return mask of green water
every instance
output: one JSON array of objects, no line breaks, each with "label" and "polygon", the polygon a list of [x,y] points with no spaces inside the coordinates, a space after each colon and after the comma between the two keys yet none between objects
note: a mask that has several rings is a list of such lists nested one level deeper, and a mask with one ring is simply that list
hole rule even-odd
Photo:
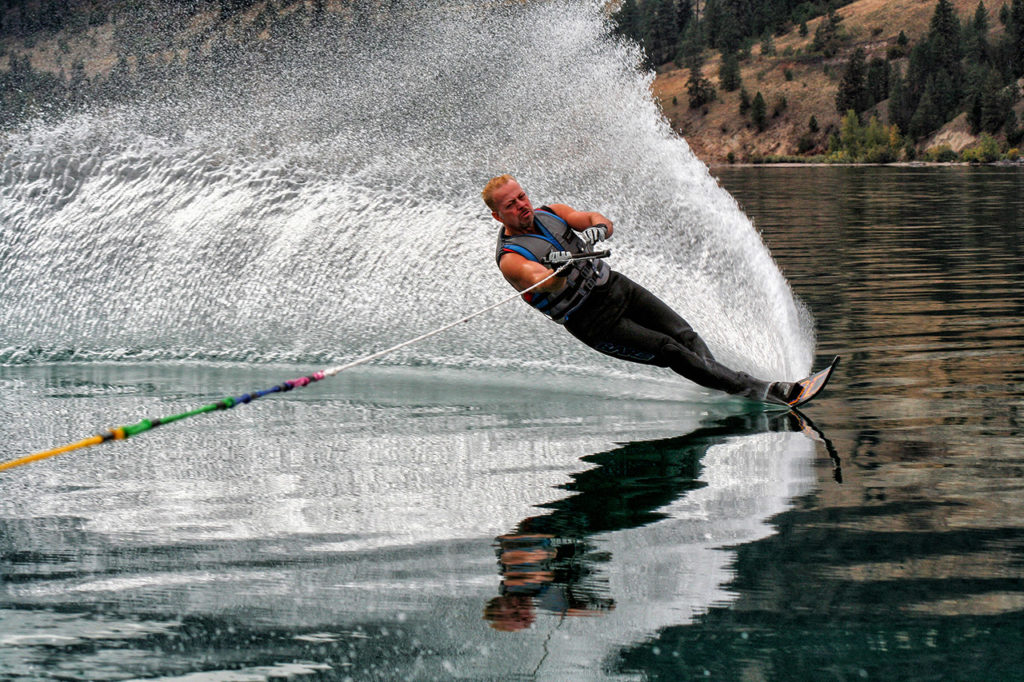
[{"label": "green water", "polygon": [[[300,679],[1016,679],[1024,662],[1024,459],[1019,414],[1022,404],[1024,171],[1018,168],[888,169],[774,168],[715,171],[759,229],[790,283],[818,320],[817,366],[836,353],[844,358],[827,391],[806,410],[829,444],[798,420],[684,386],[670,376],[606,379],[544,370],[366,367],[298,391],[0,474],[0,679]],[[86,363],[0,366],[0,434],[11,457],[297,377],[311,368],[233,363]]]}]

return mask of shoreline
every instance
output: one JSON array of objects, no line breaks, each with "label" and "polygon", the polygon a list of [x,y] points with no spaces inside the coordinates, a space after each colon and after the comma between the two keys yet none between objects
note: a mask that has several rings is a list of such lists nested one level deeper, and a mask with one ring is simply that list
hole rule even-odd
[{"label": "shoreline", "polygon": [[751,162],[706,162],[707,168],[750,168],[773,167],[886,167],[909,168],[938,167],[1024,167],[1024,158],[1013,161],[1002,160],[988,163],[966,162],[962,161],[950,162],[909,161],[889,163],[839,163],[817,162],[796,162],[790,161],[774,163],[770,162],[755,163]]}]

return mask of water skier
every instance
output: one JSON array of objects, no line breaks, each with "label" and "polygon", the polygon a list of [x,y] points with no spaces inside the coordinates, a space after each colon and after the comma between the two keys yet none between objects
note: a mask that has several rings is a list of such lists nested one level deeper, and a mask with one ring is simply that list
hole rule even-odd
[{"label": "water skier", "polygon": [[[793,406],[811,398],[804,383],[768,382],[731,369],[717,362],[703,340],[680,315],[658,298],[599,259],[575,261],[559,274],[524,296],[526,301],[556,322],[563,325],[569,333],[598,352],[628,361],[665,367],[702,386],[755,400]],[[595,244],[610,238],[613,232],[612,220],[595,211],[579,211],[563,204],[549,204],[535,210],[525,192],[511,175],[501,175],[490,180],[481,192],[485,202],[501,225],[495,258],[503,275],[520,292],[542,281],[574,256],[588,251]]]}]

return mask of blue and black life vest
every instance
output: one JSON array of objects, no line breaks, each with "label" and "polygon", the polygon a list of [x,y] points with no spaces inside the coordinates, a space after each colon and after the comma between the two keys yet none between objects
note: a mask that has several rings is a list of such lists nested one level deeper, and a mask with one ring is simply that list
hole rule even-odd
[{"label": "blue and black life vest", "polygon": [[[535,233],[511,236],[506,235],[504,226],[499,230],[496,257],[499,267],[501,258],[505,253],[516,253],[532,261],[544,263],[549,253],[556,251],[568,251],[574,254],[586,253],[590,246],[562,219],[545,207],[534,211]],[[524,300],[559,324],[564,324],[570,314],[584,302],[594,288],[607,282],[611,268],[601,260],[582,260],[572,263],[566,271],[566,286],[558,292],[548,293],[531,292],[523,295]]]}]

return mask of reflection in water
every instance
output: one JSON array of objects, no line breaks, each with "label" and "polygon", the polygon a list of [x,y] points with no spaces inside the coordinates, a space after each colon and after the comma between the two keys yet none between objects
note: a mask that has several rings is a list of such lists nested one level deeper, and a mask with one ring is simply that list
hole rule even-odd
[{"label": "reflection in water", "polygon": [[616,671],[649,679],[890,679],[989,680],[1020,679],[1024,658],[1024,570],[1024,486],[1021,431],[1022,341],[1024,337],[1024,232],[1024,167],[832,168],[719,169],[723,183],[753,218],[786,276],[816,315],[820,354],[843,354],[844,370],[814,410],[844,454],[844,486],[822,486],[813,499],[771,519],[778,533],[737,548],[736,577],[727,585],[741,596],[727,607],[714,608],[694,623],[666,628],[657,637],[623,652]]},{"label": "reflection in water", "polygon": [[500,595],[489,601],[484,610],[484,616],[496,630],[515,631],[529,627],[535,622],[537,610],[568,616],[587,616],[598,615],[614,608],[614,600],[607,595],[608,589],[607,582],[592,567],[603,558],[586,541],[560,538],[549,533],[501,535],[497,540],[499,565],[502,575]]},{"label": "reflection in water", "polygon": [[538,610],[564,616],[596,616],[614,609],[615,600],[599,567],[612,560],[611,554],[592,540],[597,534],[646,526],[668,517],[664,507],[706,484],[700,480],[702,459],[711,446],[731,440],[768,432],[800,432],[825,445],[835,465],[836,481],[841,481],[838,456],[824,434],[805,416],[796,411],[788,413],[763,412],[728,416],[680,437],[634,442],[581,458],[595,467],[572,475],[571,482],[558,486],[575,494],[540,506],[552,510],[548,513],[523,519],[512,532],[497,537],[495,543],[502,580],[499,595],[488,602],[483,615],[498,630],[515,631],[532,626]]},{"label": "reflection in water", "polygon": [[833,478],[835,482],[841,484],[843,480],[842,476],[841,459],[836,448],[832,442],[824,433],[809,417],[798,410],[794,409],[791,414],[796,421],[799,430],[813,441],[821,443],[832,461],[833,467]]},{"label": "reflection in water", "polygon": [[[726,589],[737,546],[774,533],[768,520],[810,489],[813,444],[788,426],[767,426],[778,414],[713,421],[748,405],[680,399],[674,385],[578,379],[551,389],[528,374],[397,368],[365,368],[316,388],[194,422],[194,430],[158,431],[151,437],[37,463],[0,478],[0,679],[39,679],[56,666],[83,679],[154,678],[206,674],[217,680],[235,675],[257,680],[306,675],[323,679],[517,679],[533,671],[542,679],[578,678],[631,645],[737,597]],[[0,368],[0,379],[19,384],[17,391],[0,394],[0,410],[17,417],[0,424],[0,432],[20,449],[27,436],[17,429],[36,413],[68,415],[59,428],[78,433],[109,419],[170,411],[168,405],[197,403],[214,384],[226,391],[267,384],[282,368],[195,365],[87,365]],[[488,612],[509,611],[499,627],[529,627],[512,638],[481,617],[481,609],[497,595],[492,539],[499,534],[523,536],[505,548],[502,596]],[[600,613],[601,618],[567,618],[568,613]]]}]

